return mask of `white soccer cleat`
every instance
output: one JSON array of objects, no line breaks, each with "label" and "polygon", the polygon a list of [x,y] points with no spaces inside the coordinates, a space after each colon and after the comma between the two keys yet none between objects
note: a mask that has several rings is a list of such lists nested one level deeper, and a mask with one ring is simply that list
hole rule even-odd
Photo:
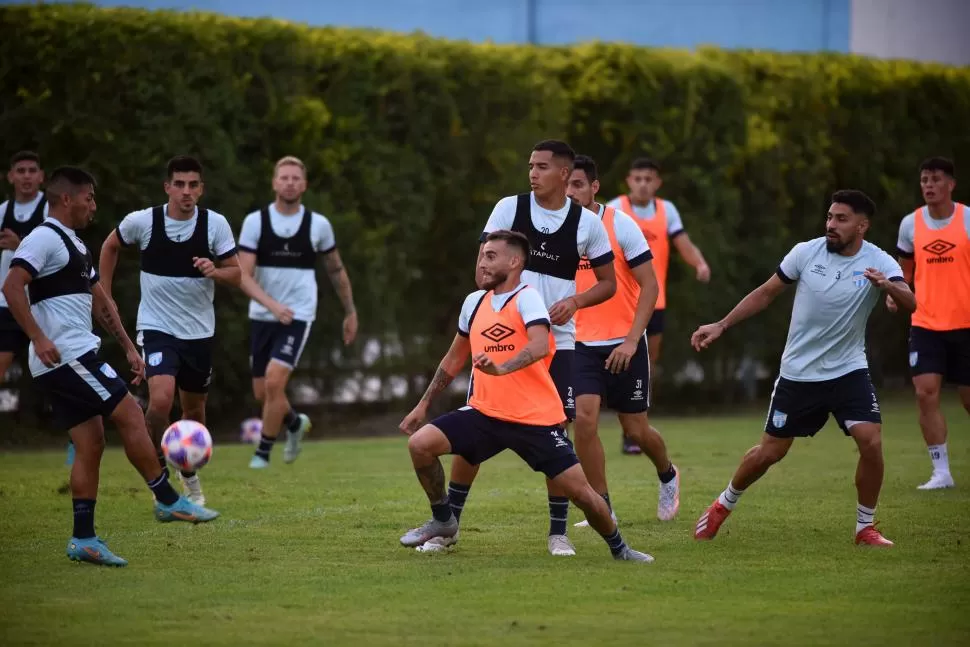
[{"label": "white soccer cleat", "polygon": [[[589,520],[584,520],[576,523],[575,522],[574,527],[580,528],[584,528],[589,527]],[[615,524],[619,522],[615,513],[616,512],[611,510],[611,516]]]},{"label": "white soccer cleat", "polygon": [[661,483],[659,489],[657,515],[658,519],[662,521],[669,521],[674,519],[679,511],[680,503],[680,475],[679,470],[676,466],[672,466],[675,472],[675,477],[667,483]]},{"label": "white soccer cleat", "polygon": [[206,498],[203,494],[198,474],[191,477],[186,477],[179,472],[179,478],[183,486],[184,492],[189,501],[200,506],[204,506],[206,502]]},{"label": "white soccer cleat", "polygon": [[955,486],[954,480],[949,472],[934,472],[928,481],[918,486],[917,489],[922,490],[933,490],[938,489],[951,488]]},{"label": "white soccer cleat", "polygon": [[287,438],[283,453],[284,462],[288,464],[294,462],[297,458],[302,450],[301,443],[304,436],[308,433],[312,426],[310,419],[307,414],[299,414],[300,424],[295,432],[287,430]]},{"label": "white soccer cleat", "polygon": [[420,545],[415,548],[416,551],[424,553],[429,552],[445,552],[447,551],[458,542],[459,534],[457,531],[453,537],[442,537],[444,536],[435,537]]},{"label": "white soccer cleat", "polygon": [[575,548],[566,535],[550,535],[548,538],[548,549],[550,554],[554,556],[576,556]]}]

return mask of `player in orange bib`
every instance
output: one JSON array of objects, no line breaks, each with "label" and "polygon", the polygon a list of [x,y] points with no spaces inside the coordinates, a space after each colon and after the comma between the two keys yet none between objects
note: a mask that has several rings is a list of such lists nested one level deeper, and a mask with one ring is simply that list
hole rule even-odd
[{"label": "player in orange bib", "polygon": [[[624,429],[655,465],[660,482],[657,517],[664,521],[673,520],[679,508],[679,473],[668,457],[664,439],[649,423],[650,365],[644,332],[653,312],[658,292],[658,283],[653,267],[651,250],[642,232],[627,214],[594,201],[600,186],[595,160],[580,154],[574,162],[574,170],[569,180],[568,197],[600,216],[607,231],[615,260],[617,288],[613,297],[601,304],[577,311],[575,376],[576,410],[576,450],[592,486],[610,505],[607,483],[605,454],[598,433],[598,423],[602,403],[616,411]],[[576,277],[577,291],[585,290],[596,281],[589,264],[584,258]]]},{"label": "player in orange bib", "polygon": [[[531,253],[528,238],[520,233],[500,229],[487,235],[479,260],[477,283],[482,289],[467,296],[460,315],[458,332],[421,401],[402,421],[399,429],[410,435],[408,446],[416,474],[429,499],[433,517],[421,527],[409,531],[400,540],[403,546],[420,548],[434,538],[455,538],[460,527],[452,510],[440,456],[448,454],[460,455],[474,466],[510,448],[537,472],[541,472],[567,495],[572,503],[584,511],[592,526],[604,537],[615,559],[651,563],[654,558],[626,546],[604,500],[592,489],[563,430],[565,416],[559,394],[545,360],[551,356],[550,316],[538,291],[521,283],[521,274]],[[474,389],[467,405],[422,425],[433,398],[444,390],[463,368],[470,354],[473,360]]]},{"label": "player in orange bib", "polygon": [[[919,423],[934,466],[931,478],[917,488],[927,490],[954,487],[954,481],[950,472],[947,449],[947,426],[940,407],[940,392],[944,380],[957,386],[960,399],[965,409],[970,413],[970,213],[966,205],[952,201],[952,193],[956,185],[954,164],[948,159],[938,157],[925,160],[920,167],[920,183],[925,205],[902,219],[897,245],[898,257],[907,281],[914,283],[917,306],[912,318],[909,345],[909,362],[919,406]],[[887,304],[893,311],[897,305],[887,296]]]},{"label": "player in orange bib", "polygon": [[[667,301],[666,286],[671,244],[684,260],[695,269],[697,280],[706,284],[710,279],[710,270],[700,250],[692,242],[686,232],[679,212],[673,203],[656,196],[662,185],[660,164],[648,158],[638,158],[631,166],[626,180],[631,193],[615,198],[607,204],[631,216],[643,231],[654,257],[653,264],[659,285],[659,292],[654,312],[647,326],[646,331],[650,361],[655,367],[659,360],[662,337],[665,325],[665,313]],[[624,427],[623,453],[639,453],[639,448],[630,439],[630,435]]]}]

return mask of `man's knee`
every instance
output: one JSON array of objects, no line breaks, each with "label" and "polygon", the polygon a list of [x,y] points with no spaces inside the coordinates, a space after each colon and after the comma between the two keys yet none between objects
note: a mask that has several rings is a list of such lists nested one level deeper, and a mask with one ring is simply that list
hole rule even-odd
[{"label": "man's knee", "polygon": [[598,422],[600,406],[599,398],[594,396],[579,396],[576,400],[576,406],[575,433],[577,438],[584,438],[596,434],[598,429]]},{"label": "man's knee", "polygon": [[437,428],[432,425],[426,425],[412,435],[408,438],[408,449],[410,454],[414,457],[434,458],[448,453],[450,446],[446,436]]},{"label": "man's knee", "polygon": [[868,457],[880,456],[882,454],[881,431],[881,425],[872,423],[858,423],[849,430],[857,444],[861,456]]},{"label": "man's knee", "polygon": [[939,407],[941,386],[940,381],[924,376],[917,376],[913,381],[915,392],[920,406],[925,407]]},{"label": "man's knee", "polygon": [[264,397],[268,399],[283,397],[287,386],[291,371],[290,369],[276,362],[271,362],[264,379]]},{"label": "man's knee", "polygon": [[772,465],[780,461],[787,455],[792,443],[790,439],[784,440],[772,440],[763,440],[762,443],[750,449],[748,454],[753,456],[758,462],[767,467]]}]

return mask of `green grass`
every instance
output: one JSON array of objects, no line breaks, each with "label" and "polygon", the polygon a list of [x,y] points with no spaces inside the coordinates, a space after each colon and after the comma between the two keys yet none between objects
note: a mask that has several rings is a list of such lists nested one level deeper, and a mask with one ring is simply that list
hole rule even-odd
[{"label": "green grass", "polygon": [[[217,522],[196,527],[153,522],[148,491],[117,448],[106,452],[97,513],[98,532],[132,564],[124,570],[71,564],[63,554],[70,529],[70,495],[60,491],[68,476],[60,451],[0,454],[0,645],[62,645],[282,644],[371,645],[761,645],[966,645],[970,636],[970,564],[964,532],[970,518],[970,423],[952,398],[946,403],[951,429],[951,462],[959,487],[946,492],[917,492],[931,470],[910,399],[903,397],[885,407],[886,480],[877,516],[895,549],[864,550],[853,546],[855,446],[831,424],[814,439],[799,441],[786,459],[746,494],[714,543],[695,543],[690,536],[696,518],[727,482],[742,453],[758,439],[764,414],[717,418],[656,420],[683,475],[682,510],[675,523],[656,521],[656,480],[645,457],[620,457],[616,427],[604,429],[613,498],[627,542],[657,557],[652,566],[613,562],[603,541],[590,529],[569,529],[579,554],[570,560],[546,554],[547,511],[543,481],[512,455],[503,455],[486,464],[465,508],[462,542],[451,554],[425,555],[398,546],[399,534],[429,516],[426,501],[410,469],[403,438],[309,443],[297,464],[284,466],[278,449],[271,470],[256,473],[246,468],[251,448],[221,444],[202,477],[210,504],[224,514]],[[572,509],[570,524],[583,517]]]}]

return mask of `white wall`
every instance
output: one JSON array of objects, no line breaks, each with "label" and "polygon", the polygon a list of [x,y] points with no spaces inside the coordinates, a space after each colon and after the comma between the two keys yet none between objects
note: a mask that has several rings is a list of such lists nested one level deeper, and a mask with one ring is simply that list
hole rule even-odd
[{"label": "white wall", "polygon": [[885,58],[902,58],[970,66],[970,0],[853,0],[851,4],[850,37],[850,52]]}]

